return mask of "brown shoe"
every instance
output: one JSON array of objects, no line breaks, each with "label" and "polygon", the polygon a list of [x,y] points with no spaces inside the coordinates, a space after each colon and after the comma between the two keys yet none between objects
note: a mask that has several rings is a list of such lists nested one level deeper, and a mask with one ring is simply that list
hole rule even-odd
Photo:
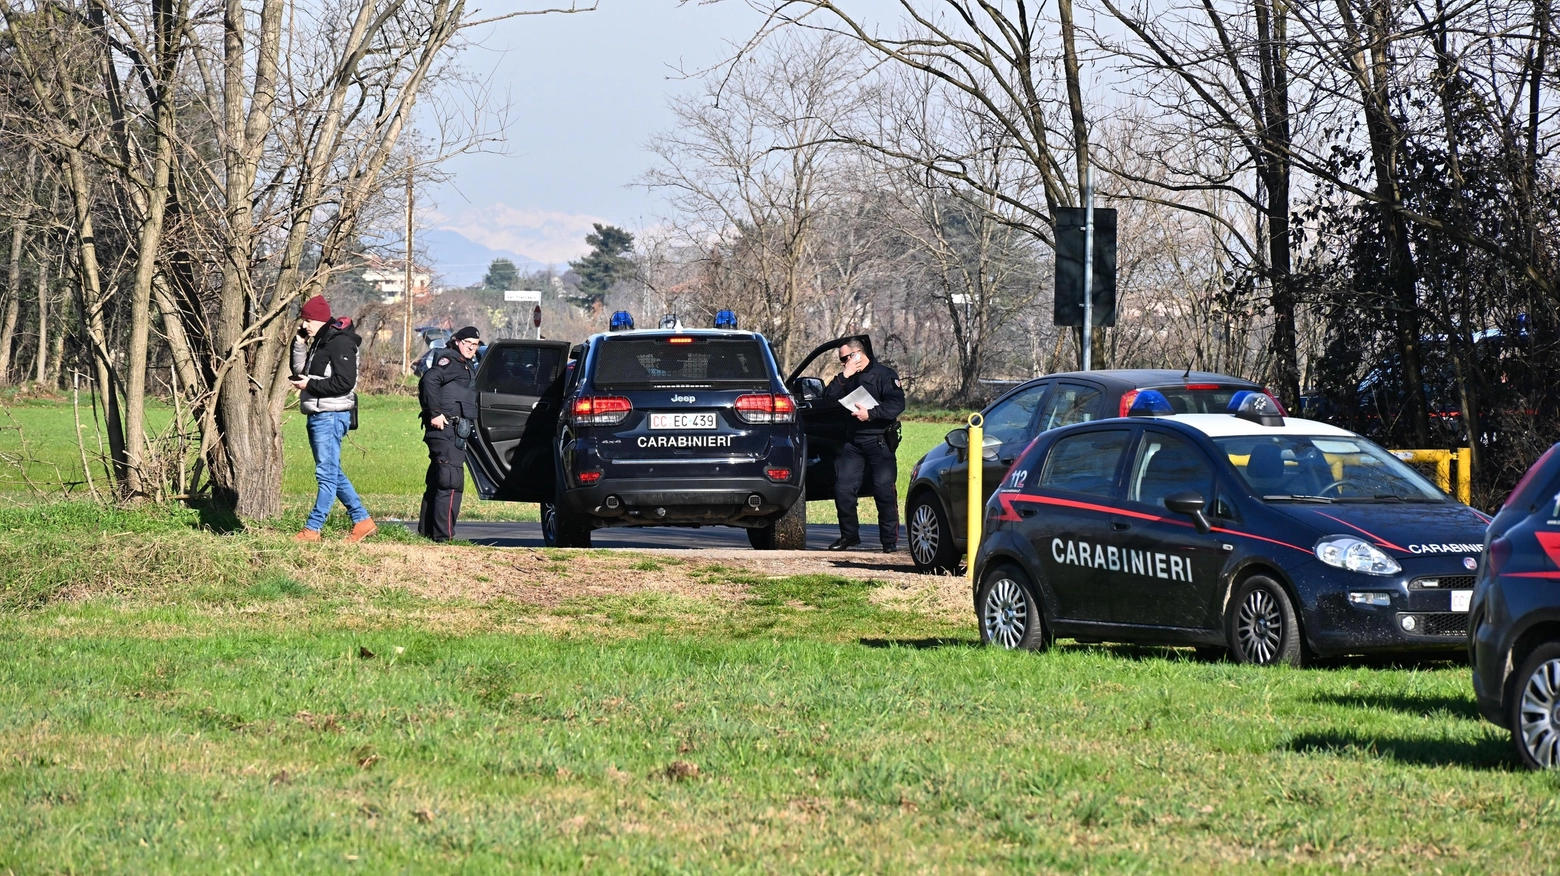
[{"label": "brown shoe", "polygon": [[321,532],[314,530],[305,528],[295,535],[293,540],[299,542],[319,542],[321,539]]},{"label": "brown shoe", "polygon": [[345,540],[352,543],[359,542],[377,532],[377,526],[371,517],[353,525],[350,533]]}]

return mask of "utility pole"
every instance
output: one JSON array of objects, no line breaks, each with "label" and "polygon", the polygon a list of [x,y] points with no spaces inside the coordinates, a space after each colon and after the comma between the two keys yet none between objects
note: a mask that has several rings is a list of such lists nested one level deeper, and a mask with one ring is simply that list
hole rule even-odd
[{"label": "utility pole", "polygon": [[405,257],[403,281],[404,298],[403,343],[401,374],[406,375],[411,373],[411,342],[413,322],[413,227],[414,205],[414,158],[409,154],[406,172]]}]

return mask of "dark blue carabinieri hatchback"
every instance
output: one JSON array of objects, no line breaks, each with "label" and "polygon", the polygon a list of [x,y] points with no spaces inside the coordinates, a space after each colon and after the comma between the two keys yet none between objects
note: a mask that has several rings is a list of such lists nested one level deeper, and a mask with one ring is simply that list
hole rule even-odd
[{"label": "dark blue carabinieri hatchback", "polygon": [[1131,417],[1070,426],[1046,433],[1015,462],[985,508],[984,536],[976,560],[975,607],[984,641],[1011,648],[1043,648],[1053,637],[1225,648],[1240,662],[1301,664],[1307,657],[1377,652],[1454,651],[1463,644],[1475,568],[1487,518],[1452,499],[1385,450],[1351,432],[1321,423],[1281,416],[1261,393],[1242,393],[1231,402],[1238,414],[1173,415],[1170,404],[1141,396]]},{"label": "dark blue carabinieri hatchback", "polygon": [[[805,444],[795,402],[784,386],[767,340],[761,334],[733,330],[667,329],[596,334],[577,346],[540,341],[499,341],[491,347],[478,374],[480,418],[478,440],[470,467],[485,498],[541,502],[548,543],[573,547],[589,546],[591,530],[609,526],[739,526],[757,548],[802,548],[805,541],[805,504],[801,501]],[[512,370],[521,376],[516,382],[502,376]],[[518,385],[528,391],[504,393]]]},{"label": "dark blue carabinieri hatchback", "polygon": [[1488,527],[1489,543],[1473,595],[1469,646],[1475,694],[1484,717],[1510,731],[1514,748],[1524,765],[1534,769],[1560,767],[1560,445],[1554,445],[1527,472]]}]

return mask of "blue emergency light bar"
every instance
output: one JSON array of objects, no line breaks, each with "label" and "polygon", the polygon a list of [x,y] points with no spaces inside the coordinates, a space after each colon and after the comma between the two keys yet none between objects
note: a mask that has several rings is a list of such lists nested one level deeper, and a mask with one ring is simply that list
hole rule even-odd
[{"label": "blue emergency light bar", "polygon": [[616,311],[611,316],[609,326],[609,330],[613,332],[632,330],[635,328],[634,320],[628,311]]},{"label": "blue emergency light bar", "polygon": [[728,309],[722,309],[715,314],[713,326],[717,329],[736,330],[738,326],[737,318],[733,310]]}]

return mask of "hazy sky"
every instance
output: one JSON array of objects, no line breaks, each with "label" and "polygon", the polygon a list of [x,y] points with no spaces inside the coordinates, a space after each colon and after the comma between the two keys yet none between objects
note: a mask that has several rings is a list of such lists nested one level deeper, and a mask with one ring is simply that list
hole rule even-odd
[{"label": "hazy sky", "polygon": [[[658,196],[629,184],[651,166],[652,158],[645,147],[652,134],[671,125],[668,97],[693,92],[698,84],[680,76],[678,70],[699,71],[726,59],[762,25],[764,18],[743,0],[690,0],[600,0],[597,11],[578,14],[523,16],[491,26],[463,58],[467,69],[492,77],[495,100],[509,99],[513,121],[505,155],[464,155],[447,164],[455,180],[431,193],[436,206],[424,214],[424,226],[454,230],[479,243],[559,265],[588,251],[583,239],[596,221],[636,230],[655,224],[662,206]],[[849,0],[843,5],[869,23],[897,22],[902,11],[897,0]],[[567,6],[571,0],[488,0],[478,18],[520,8]]]},{"label": "hazy sky", "polygon": [[[710,5],[680,5],[674,0],[600,0],[598,10],[584,14],[524,16],[494,25],[463,58],[469,70],[492,74],[495,100],[507,95],[513,110],[507,154],[459,156],[447,165],[455,180],[430,193],[437,206],[424,220],[434,227],[453,229],[486,246],[514,251],[544,262],[560,263],[583,254],[591,222],[606,222],[634,230],[656,222],[658,197],[628,184],[650,167],[651,157],[644,147],[653,132],[670,125],[667,96],[692,90],[695,84],[677,77],[677,68],[695,70],[717,62],[731,51],[729,43],[749,37],[761,20],[743,1],[731,0]],[[525,4],[531,8],[566,5],[568,0],[489,0],[487,15]]]}]

